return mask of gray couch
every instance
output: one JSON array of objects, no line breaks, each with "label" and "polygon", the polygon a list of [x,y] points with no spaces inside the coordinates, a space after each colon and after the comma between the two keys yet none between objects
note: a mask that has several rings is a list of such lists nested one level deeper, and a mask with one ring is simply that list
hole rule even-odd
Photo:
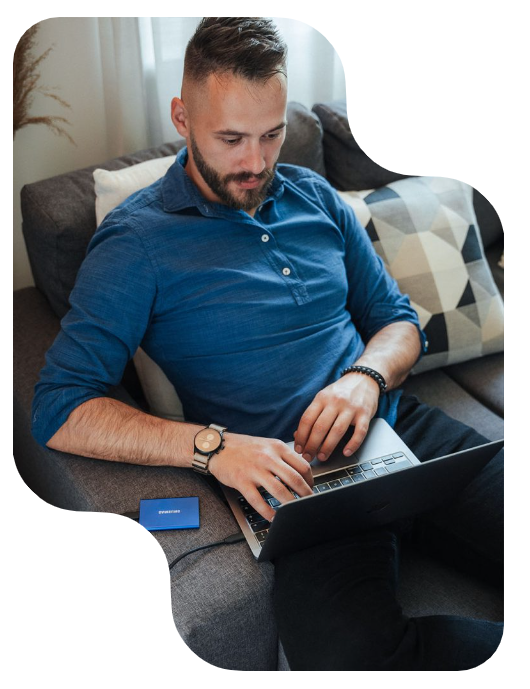
[{"label": "gray couch", "polygon": [[[155,533],[169,561],[179,554],[197,546],[217,541],[237,531],[236,523],[212,484],[189,470],[145,467],[82,458],[46,449],[36,444],[30,432],[33,390],[47,350],[58,333],[60,319],[68,309],[68,298],[89,240],[96,226],[92,172],[95,166],[28,185],[22,189],[23,230],[36,286],[14,293],[14,456],[21,476],[34,492],[53,505],[73,510],[126,512],[136,510],[141,498],[199,495],[201,510],[201,530]],[[280,647],[271,608],[272,564],[257,565],[244,543],[194,553],[176,566],[171,575],[173,613],[177,629],[187,644],[205,660],[222,668],[246,670],[289,669]],[[280,161],[305,165],[327,176],[338,189],[366,189],[380,186],[403,176],[380,168],[360,150],[349,131],[344,103],[317,104],[311,112],[295,103],[289,104],[289,128]],[[498,354],[410,377],[405,389],[471,425],[492,440],[503,436],[503,354]],[[454,613],[497,620],[502,618],[501,594],[408,548],[403,553],[399,595],[405,610],[411,614]],[[497,283],[502,291],[502,272],[496,264],[502,252],[502,229],[495,211],[477,192],[474,199],[484,244]],[[122,384],[109,394],[140,408],[147,408],[132,363],[126,369]],[[176,152],[182,144],[178,142],[109,161],[99,166],[112,170]]]}]

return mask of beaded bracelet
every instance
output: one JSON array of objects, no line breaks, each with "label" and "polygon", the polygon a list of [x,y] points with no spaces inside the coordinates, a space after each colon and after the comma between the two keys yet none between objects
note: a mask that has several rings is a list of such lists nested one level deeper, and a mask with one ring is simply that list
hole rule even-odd
[{"label": "beaded bracelet", "polygon": [[367,375],[377,382],[379,386],[380,390],[380,395],[384,394],[387,389],[387,385],[385,380],[383,376],[375,370],[368,367],[362,366],[350,366],[342,371],[341,375],[343,376],[349,373],[355,372]]}]

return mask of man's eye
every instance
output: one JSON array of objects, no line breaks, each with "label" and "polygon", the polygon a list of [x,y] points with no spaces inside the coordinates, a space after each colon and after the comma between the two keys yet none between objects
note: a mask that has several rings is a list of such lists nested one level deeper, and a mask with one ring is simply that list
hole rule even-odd
[{"label": "man's eye", "polygon": [[239,144],[240,139],[222,139],[222,142],[227,145],[232,146],[237,144],[238,142]]}]

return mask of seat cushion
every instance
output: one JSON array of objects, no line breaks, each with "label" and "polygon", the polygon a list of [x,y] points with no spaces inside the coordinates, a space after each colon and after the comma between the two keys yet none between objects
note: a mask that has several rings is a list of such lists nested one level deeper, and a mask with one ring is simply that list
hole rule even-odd
[{"label": "seat cushion", "polygon": [[492,411],[482,404],[447,374],[444,368],[409,377],[403,386],[405,393],[415,395],[423,402],[432,406],[436,406],[450,416],[468,425],[476,430],[489,440],[495,440],[504,437],[504,425],[502,417]]},{"label": "seat cushion", "polygon": [[503,352],[460,364],[445,367],[444,372],[483,405],[500,417],[504,419],[504,357]]}]

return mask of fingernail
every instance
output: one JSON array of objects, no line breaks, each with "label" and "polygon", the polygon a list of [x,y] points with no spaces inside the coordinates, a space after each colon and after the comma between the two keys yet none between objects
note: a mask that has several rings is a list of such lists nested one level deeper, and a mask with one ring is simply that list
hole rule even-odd
[{"label": "fingernail", "polygon": [[347,449],[344,451],[344,455],[348,457],[352,455],[353,453],[351,449]]},{"label": "fingernail", "polygon": [[320,461],[324,461],[326,459],[326,455],[323,453],[319,453],[317,456],[317,457]]},{"label": "fingernail", "polygon": [[295,445],[295,450],[297,453],[301,453],[302,451],[302,447],[299,445]]},{"label": "fingernail", "polygon": [[306,453],[302,455],[304,459],[309,462],[310,460],[311,462],[312,456],[307,453]]}]

